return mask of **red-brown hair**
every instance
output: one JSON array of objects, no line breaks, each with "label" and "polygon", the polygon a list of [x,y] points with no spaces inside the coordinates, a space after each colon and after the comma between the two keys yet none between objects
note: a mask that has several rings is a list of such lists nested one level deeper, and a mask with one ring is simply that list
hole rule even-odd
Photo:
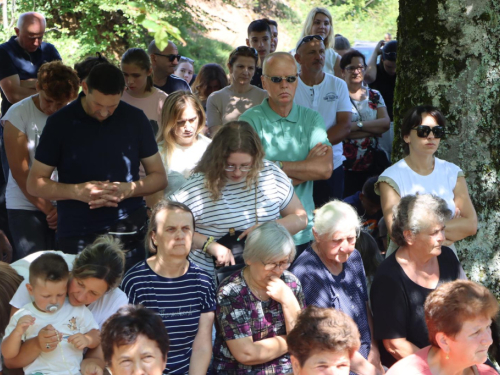
[{"label": "red-brown hair", "polygon": [[65,65],[60,61],[53,61],[42,65],[39,70],[37,78],[39,88],[44,91],[47,96],[52,99],[58,101],[65,101],[69,99],[71,101],[77,97],[80,86],[80,81],[75,70],[70,67]]}]

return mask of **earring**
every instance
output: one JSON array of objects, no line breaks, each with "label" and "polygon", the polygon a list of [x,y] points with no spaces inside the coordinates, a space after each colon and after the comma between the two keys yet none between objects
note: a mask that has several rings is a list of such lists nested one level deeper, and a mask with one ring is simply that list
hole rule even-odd
[{"label": "earring", "polygon": [[153,241],[154,245],[157,246],[157,242],[155,241]]},{"label": "earring", "polygon": [[446,356],[446,360],[449,360],[449,354],[447,351]]}]

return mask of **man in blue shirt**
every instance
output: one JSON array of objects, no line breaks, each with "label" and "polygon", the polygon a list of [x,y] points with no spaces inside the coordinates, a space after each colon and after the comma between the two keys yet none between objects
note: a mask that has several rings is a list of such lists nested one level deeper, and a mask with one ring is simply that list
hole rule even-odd
[{"label": "man in blue shirt", "polygon": [[[123,74],[118,68],[110,64],[100,64],[93,68],[86,80],[82,84],[83,93],[76,100],[49,117],[36,150],[35,160],[28,176],[27,189],[30,194],[57,202],[59,247],[67,253],[81,252],[85,246],[93,242],[98,235],[108,233],[120,237],[127,251],[127,268],[145,258],[143,241],[147,216],[143,196],[158,192],[167,186],[166,174],[149,121],[143,111],[120,101],[125,85]],[[139,164],[145,167],[146,177],[139,180]],[[51,175],[56,167],[58,172],[58,182],[51,180]]]},{"label": "man in blue shirt", "polygon": [[178,53],[178,50],[176,46],[173,42],[169,41],[167,47],[161,52],[157,46],[154,39],[148,47],[148,53],[151,59],[153,71],[154,86],[168,94],[179,90],[186,91],[191,91],[189,84],[183,79],[175,75],[174,72],[178,64],[181,57]]}]

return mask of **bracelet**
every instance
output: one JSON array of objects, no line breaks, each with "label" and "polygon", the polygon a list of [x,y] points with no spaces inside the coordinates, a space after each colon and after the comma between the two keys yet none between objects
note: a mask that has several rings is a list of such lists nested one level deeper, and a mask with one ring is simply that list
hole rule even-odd
[{"label": "bracelet", "polygon": [[208,247],[211,243],[215,242],[215,240],[213,236],[212,236],[208,237],[208,238],[204,244],[202,248],[202,251],[205,253],[207,253],[208,249]]},{"label": "bracelet", "polygon": [[273,162],[281,169],[283,169],[283,165],[282,161],[278,161],[278,160]]}]

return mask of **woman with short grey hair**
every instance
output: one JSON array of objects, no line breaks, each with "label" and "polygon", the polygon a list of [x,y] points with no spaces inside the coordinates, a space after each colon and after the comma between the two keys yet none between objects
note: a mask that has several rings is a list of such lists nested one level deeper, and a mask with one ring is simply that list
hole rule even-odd
[{"label": "woman with short grey hair", "polygon": [[397,361],[416,352],[430,344],[423,308],[426,297],[440,284],[458,279],[467,279],[457,258],[451,249],[442,245],[445,240],[445,222],[450,219],[451,213],[445,200],[435,195],[424,194],[422,195],[408,195],[402,198],[394,209],[394,219],[392,225],[392,237],[400,247],[383,262],[378,269],[371,288],[371,305],[373,309],[374,329],[375,339],[382,341],[381,350],[382,363],[389,368]]},{"label": "woman with short grey hair", "polygon": [[368,303],[368,295],[366,278],[361,255],[355,248],[356,239],[360,232],[361,222],[357,213],[351,205],[338,200],[334,200],[325,204],[315,212],[315,222],[313,228],[314,242],[297,259],[290,270],[301,282],[304,292],[307,306],[312,305],[325,308],[334,308],[345,313],[353,319],[360,332],[361,345],[351,358],[350,363],[351,371],[355,373],[370,373],[383,372],[376,343],[372,345],[373,337],[371,330],[371,312]]},{"label": "woman with short grey hair", "polygon": [[294,259],[295,247],[292,237],[285,227],[273,221],[262,224],[249,234],[243,254],[246,267],[225,279],[220,285],[217,295],[217,335],[214,345],[213,371],[218,374],[249,373],[274,373],[278,374],[293,373],[285,337],[291,331],[300,312],[304,307],[304,297],[301,285],[297,278],[286,270]]}]

